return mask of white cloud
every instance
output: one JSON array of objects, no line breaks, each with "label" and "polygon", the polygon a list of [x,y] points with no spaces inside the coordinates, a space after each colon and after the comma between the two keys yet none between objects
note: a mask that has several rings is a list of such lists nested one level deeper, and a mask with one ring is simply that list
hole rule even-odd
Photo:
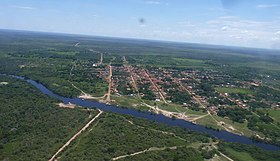
[{"label": "white cloud", "polygon": [[280,20],[268,21],[258,21],[242,19],[237,18],[233,19],[224,19],[219,18],[211,20],[210,20],[206,22],[209,27],[217,28],[221,28],[221,26],[227,26],[231,28],[239,28],[250,31],[251,30],[267,31],[271,32],[272,31],[279,30],[280,22]]},{"label": "white cloud", "polygon": [[229,27],[228,26],[224,26],[220,29],[223,31],[225,31],[229,30]]},{"label": "white cloud", "polygon": [[226,19],[224,20],[229,19],[237,19],[239,17],[233,16],[220,16],[222,17],[218,17],[218,19]]},{"label": "white cloud", "polygon": [[143,24],[138,25],[143,28],[147,27],[147,25]]},{"label": "white cloud", "polygon": [[241,32],[242,34],[246,34],[250,32],[247,30],[242,30]]},{"label": "white cloud", "polygon": [[218,13],[216,12],[220,13],[224,13],[230,11],[228,9],[217,7],[213,8],[208,8],[207,11],[212,12]]},{"label": "white cloud", "polygon": [[280,20],[276,19],[272,21],[258,21],[254,20],[242,19],[238,17],[228,16],[224,16],[220,17],[215,18],[217,19],[210,20],[206,22],[206,26],[211,33],[215,34],[215,36],[211,42],[215,42],[216,39],[218,42],[231,45],[237,45],[259,47],[270,47],[275,42],[280,43],[280,32],[279,28],[280,24]]},{"label": "white cloud", "polygon": [[152,5],[160,5],[162,3],[158,1],[147,1],[144,3]]},{"label": "white cloud", "polygon": [[148,26],[139,24],[138,32],[132,32],[128,34],[126,30],[122,33],[118,33],[127,36],[143,38],[163,40],[178,41],[198,43],[214,44],[218,44],[234,46],[240,46],[259,47],[272,48],[273,44],[280,44],[280,20],[268,21],[259,21],[247,19],[241,19],[243,18],[227,15],[218,17],[207,22],[202,22],[192,21],[187,19],[183,19],[176,22],[171,26],[160,27],[156,25],[150,24]]},{"label": "white cloud", "polygon": [[193,22],[187,21],[179,21],[178,24],[183,27],[195,27],[195,24],[191,23]]},{"label": "white cloud", "polygon": [[229,15],[225,15],[208,21],[204,23],[200,22],[194,22],[187,20],[178,21],[175,26],[168,28],[161,28],[153,29],[150,26],[141,31],[141,35],[152,39],[157,38],[157,39],[181,41],[198,43],[217,44],[240,46],[260,47],[271,48],[273,44],[280,44],[280,20],[276,19],[272,21],[260,21],[248,19],[243,19],[239,17]]},{"label": "white cloud", "polygon": [[270,8],[279,7],[279,5],[273,4],[260,4],[255,7],[257,8],[261,8],[265,9],[266,8]]},{"label": "white cloud", "polygon": [[12,6],[12,7],[20,9],[31,10],[37,9],[36,8],[28,6],[20,6],[14,5],[16,6]]}]

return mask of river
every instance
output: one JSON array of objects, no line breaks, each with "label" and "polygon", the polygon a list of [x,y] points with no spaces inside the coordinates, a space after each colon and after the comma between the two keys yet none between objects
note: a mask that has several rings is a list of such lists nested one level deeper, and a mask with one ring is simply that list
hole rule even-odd
[{"label": "river", "polygon": [[89,108],[98,108],[104,111],[112,112],[120,114],[130,115],[138,118],[142,118],[150,120],[157,122],[166,124],[170,126],[178,126],[187,129],[208,134],[208,135],[213,136],[219,139],[223,140],[227,142],[236,142],[244,144],[253,145],[254,145],[267,150],[280,150],[280,147],[274,145],[257,142],[250,139],[244,136],[237,135],[223,130],[218,131],[210,129],[200,125],[196,125],[184,120],[176,119],[174,120],[165,116],[161,114],[152,114],[149,112],[141,112],[135,109],[129,109],[117,107],[112,105],[108,105],[94,101],[89,100],[85,100],[78,98],[67,98],[56,94],[51,91],[43,85],[33,80],[18,76],[12,76],[12,77],[26,81],[34,86],[44,94],[57,99],[65,103],[70,103]]}]

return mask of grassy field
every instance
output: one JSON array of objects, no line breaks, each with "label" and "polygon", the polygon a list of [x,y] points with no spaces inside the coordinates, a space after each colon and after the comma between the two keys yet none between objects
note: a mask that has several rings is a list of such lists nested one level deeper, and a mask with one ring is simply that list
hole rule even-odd
[{"label": "grassy field", "polygon": [[160,109],[165,110],[171,112],[179,112],[176,108],[176,107],[168,105],[166,105],[163,104],[158,106]]},{"label": "grassy field", "polygon": [[120,96],[113,95],[112,94],[111,99],[115,101],[112,101],[112,104],[117,105],[121,107],[130,108],[135,108],[141,110],[148,110],[149,108],[145,106],[141,105],[142,101],[142,100],[136,97],[128,96]]},{"label": "grassy field", "polygon": [[210,116],[205,116],[207,117],[204,117],[196,121],[198,124],[208,127],[215,129],[221,129],[221,127],[217,125],[217,124],[214,119]]},{"label": "grassy field", "polygon": [[194,68],[207,67],[207,64],[206,66],[205,61],[196,59],[179,58],[178,58],[173,58],[173,61],[174,59],[176,63],[176,67],[181,67],[190,68],[188,67]]},{"label": "grassy field", "polygon": [[265,113],[269,113],[269,116],[273,118],[274,121],[280,123],[280,110],[278,109],[268,109],[264,108],[266,109],[259,109],[257,110],[261,111]]},{"label": "grassy field", "polygon": [[269,70],[276,71],[280,71],[280,65],[277,63],[269,63],[266,61],[258,61],[256,62],[255,62],[243,64],[244,66],[251,67],[261,70]]},{"label": "grassy field", "polygon": [[[242,132],[245,136],[249,137],[253,135],[254,133],[253,131],[249,130],[247,126],[247,122],[242,123],[234,122],[228,119],[223,118],[218,116],[214,116],[215,119],[220,122],[221,121],[228,125],[229,125],[236,129],[238,131],[234,131],[238,133]],[[258,134],[261,136],[262,136],[262,134]]]},{"label": "grassy field", "polygon": [[218,87],[214,89],[220,93],[226,93],[233,94],[237,93],[242,94],[254,94],[254,91],[250,90],[251,89],[239,88],[223,87]]},{"label": "grassy field", "polygon": [[80,81],[82,82],[72,82],[74,85],[83,91],[95,97],[100,97],[104,95],[106,92],[107,94],[108,88],[108,83],[94,82],[88,83],[90,82],[84,82]]},{"label": "grassy field", "polygon": [[129,108],[135,108],[141,110],[146,110],[150,109],[146,106],[142,105],[140,105],[144,102],[149,105],[153,106],[157,105],[159,109],[165,110],[171,112],[185,112],[186,114],[197,115],[203,115],[207,114],[201,111],[196,111],[180,106],[182,105],[171,104],[173,103],[166,104],[162,102],[157,102],[149,100],[144,100],[137,97],[129,96],[119,96],[113,95],[112,94],[111,99],[114,100],[112,103],[119,106]]},{"label": "grassy field", "polygon": [[53,51],[50,53],[61,55],[66,55],[73,56],[77,54],[78,54],[78,52],[70,51],[66,52],[60,51]]},{"label": "grassy field", "polygon": [[256,160],[248,153],[244,152],[240,152],[233,150],[235,149],[230,148],[226,148],[226,152],[228,153],[235,158],[241,161],[252,161]]}]

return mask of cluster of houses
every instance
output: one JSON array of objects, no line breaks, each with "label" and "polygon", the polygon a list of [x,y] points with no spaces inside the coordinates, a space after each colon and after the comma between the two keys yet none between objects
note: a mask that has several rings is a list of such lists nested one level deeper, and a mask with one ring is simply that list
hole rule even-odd
[{"label": "cluster of houses", "polygon": [[[213,89],[213,95],[209,96],[201,95],[199,94],[202,89],[199,88],[202,81],[207,81],[212,82],[219,79],[220,84],[216,84],[213,86],[217,86],[231,88],[246,88],[257,87],[261,86],[261,83],[256,81],[252,82],[227,82],[227,80],[231,80],[230,76],[216,71],[210,70],[206,71],[196,70],[182,70],[162,68],[146,68],[139,66],[124,65],[124,66],[112,66],[113,72],[111,92],[117,95],[123,95],[119,90],[121,88],[127,90],[130,96],[137,96],[144,97],[144,96],[152,93],[153,97],[151,97],[151,100],[158,101],[165,101],[170,103],[172,98],[171,91],[175,91],[186,92],[197,101],[211,112],[215,114],[220,106],[227,106],[226,102],[228,101],[232,102],[237,106],[241,108],[249,108],[248,104],[248,100],[231,97],[231,94],[227,93],[219,93]],[[105,80],[109,73],[107,67],[103,68],[99,68],[95,68],[99,74],[99,76]],[[190,106],[190,101],[187,101],[180,104],[187,107]],[[212,104],[213,100],[216,100],[216,102],[221,102],[221,104]],[[279,108],[279,104],[275,103],[274,106]],[[184,86],[185,90],[180,86],[180,82]]]}]

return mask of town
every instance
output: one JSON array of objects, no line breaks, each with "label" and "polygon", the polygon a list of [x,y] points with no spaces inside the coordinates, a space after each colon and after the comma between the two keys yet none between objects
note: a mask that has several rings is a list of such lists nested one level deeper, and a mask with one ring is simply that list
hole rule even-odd
[{"label": "town", "polygon": [[[100,60],[96,63],[92,62],[92,67],[89,63],[87,68],[91,68],[91,72],[108,84],[108,92],[98,97],[93,97],[89,94],[85,92],[79,98],[90,99],[94,99],[109,104],[142,110],[148,109],[150,111],[159,114],[159,113],[171,118],[178,119],[183,119],[191,122],[195,124],[200,123],[204,124],[203,117],[210,117],[216,126],[206,123],[206,125],[212,128],[223,129],[243,136],[245,132],[233,126],[229,123],[223,120],[217,119],[219,116],[241,123],[247,120],[245,117],[235,116],[229,118],[225,112],[229,112],[230,109],[240,112],[256,110],[256,105],[265,106],[277,109],[280,103],[276,99],[260,100],[255,96],[255,92],[259,87],[264,86],[260,80],[241,81],[233,78],[228,74],[214,69],[205,70],[197,69],[180,69],[170,67],[166,68],[151,66],[146,66],[139,64],[130,64],[126,56],[121,56],[122,63],[103,63],[103,54],[100,53]],[[261,138],[259,134],[254,135]],[[188,113],[193,110],[195,113]]]}]

